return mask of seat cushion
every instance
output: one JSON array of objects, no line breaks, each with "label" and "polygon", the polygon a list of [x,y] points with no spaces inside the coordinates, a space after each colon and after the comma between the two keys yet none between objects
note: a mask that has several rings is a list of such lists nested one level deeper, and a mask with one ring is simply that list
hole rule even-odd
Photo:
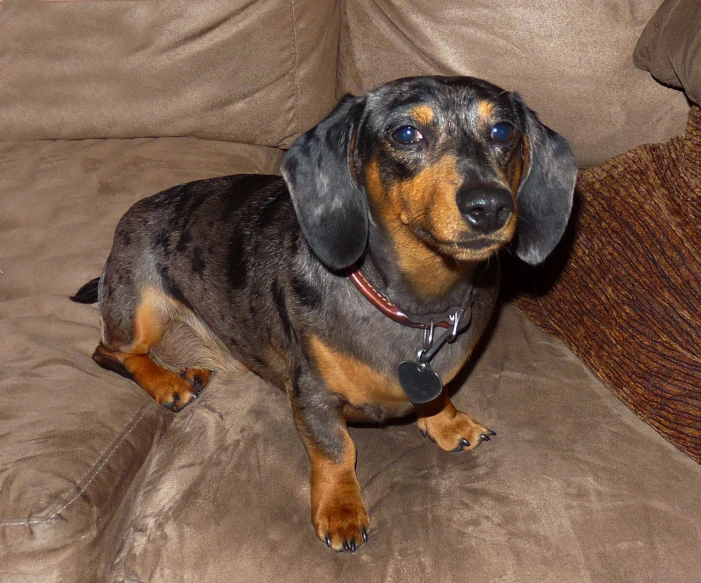
[{"label": "seat cushion", "polygon": [[505,307],[474,368],[465,372],[454,402],[498,434],[472,452],[450,455],[423,437],[411,419],[383,427],[352,427],[351,434],[357,449],[357,473],[372,522],[369,540],[357,553],[334,554],[316,536],[310,520],[309,461],[294,424],[287,397],[250,373],[215,377],[198,402],[177,415],[156,450],[121,551],[107,582],[156,583],[282,581],[289,583],[384,581],[396,583],[447,582],[632,583],[669,580],[686,583],[698,582],[697,548],[701,548],[701,534],[696,526],[701,517],[701,467],[665,441],[602,386],[560,341],[544,334],[512,305]]},{"label": "seat cushion", "polygon": [[133,383],[98,367],[89,357],[99,341],[99,325],[96,307],[71,303],[68,298],[80,285],[99,274],[110,247],[113,230],[119,217],[135,200],[182,181],[234,172],[275,172],[279,151],[192,139],[0,143],[0,283],[0,538],[0,581],[75,582],[100,580],[105,565],[111,565],[117,552],[154,442],[163,434],[173,416]]}]

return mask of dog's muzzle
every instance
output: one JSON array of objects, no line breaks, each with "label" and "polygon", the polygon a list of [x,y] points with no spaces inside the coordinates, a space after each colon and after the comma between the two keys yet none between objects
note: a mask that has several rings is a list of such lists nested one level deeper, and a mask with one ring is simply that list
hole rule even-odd
[{"label": "dog's muzzle", "polygon": [[514,205],[511,192],[507,189],[489,185],[464,187],[457,192],[457,202],[458,208],[469,225],[476,231],[485,235],[495,233],[505,225],[514,211]]}]

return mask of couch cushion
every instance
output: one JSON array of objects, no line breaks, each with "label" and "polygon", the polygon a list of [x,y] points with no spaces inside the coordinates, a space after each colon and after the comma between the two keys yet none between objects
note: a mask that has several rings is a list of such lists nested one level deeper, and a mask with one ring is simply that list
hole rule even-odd
[{"label": "couch cushion", "polygon": [[0,51],[3,60],[0,75],[0,135],[5,139],[61,139],[118,137],[191,136],[277,146],[316,123],[333,106],[339,21],[336,1],[297,2],[286,0],[220,0],[204,2],[143,0],[128,2],[98,0],[82,2],[6,2],[0,11]]},{"label": "couch cushion", "polygon": [[568,0],[518,0],[510,3],[442,0],[416,0],[410,3],[393,0],[358,0],[345,3],[339,66],[340,91],[359,93],[396,77],[426,74],[461,74],[482,77],[510,90],[519,92],[545,122],[569,139],[581,166],[592,166],[644,142],[661,141],[682,132],[688,107],[682,93],[663,87],[634,67],[631,54],[639,35],[661,0],[572,2]]},{"label": "couch cushion", "polygon": [[441,582],[635,583],[665,581],[697,583],[701,511],[701,468],[654,432],[599,383],[559,340],[546,336],[512,306],[506,307],[481,357],[454,398],[455,403],[499,434],[470,453],[448,454],[421,436],[414,422],[400,423],[381,428],[351,427],[358,453],[357,472],[372,522],[369,542],[353,555],[332,553],[315,535],[310,518],[308,458],[295,429],[287,397],[251,374],[215,377],[198,402],[177,415],[156,450],[122,548],[106,582],[156,583],[281,581],[286,583]]},{"label": "couch cushion", "polygon": [[100,368],[89,358],[100,337],[96,307],[71,303],[67,296],[101,271],[118,217],[137,199],[182,181],[234,172],[275,172],[280,154],[278,150],[183,138],[152,140],[0,143],[0,277],[0,516],[0,581],[75,583],[101,581],[105,564],[112,565],[152,447],[173,417],[131,382]]},{"label": "couch cushion", "polygon": [[[72,304],[65,297],[101,269],[117,218],[137,199],[179,182],[234,172],[274,172],[278,151],[190,139],[19,143],[0,145],[0,269],[0,360],[3,395],[9,396],[0,416],[12,411],[11,430],[0,442],[2,477],[0,513],[11,520],[0,540],[0,580],[73,583],[114,582],[142,583],[286,581],[308,583],[334,581],[443,582],[560,581],[633,583],[671,579],[678,583],[696,583],[701,513],[700,467],[657,435],[600,385],[558,340],[547,337],[512,307],[506,308],[482,356],[455,398],[457,404],[497,431],[498,436],[471,454],[449,455],[422,438],[413,423],[351,430],[359,450],[358,473],[373,521],[370,543],[354,555],[331,553],[314,535],[309,516],[308,459],[293,424],[286,397],[250,374],[216,376],[199,401],[176,416],[163,412],[136,385],[96,366],[89,358],[99,334],[95,307]],[[57,520],[36,529],[30,511],[49,518],[58,509]],[[144,463],[144,456],[167,422],[168,426]]]},{"label": "couch cushion", "polygon": [[611,390],[669,440],[701,464],[701,346],[698,341],[701,310],[701,107],[692,107],[686,135],[664,144],[643,145],[598,167],[581,172],[577,187],[578,211],[572,224],[570,245],[561,247],[564,270],[554,269],[558,262],[540,267],[539,272],[551,270],[556,282],[539,295],[520,298],[519,304],[537,323],[562,338]]},{"label": "couch cushion", "polygon": [[634,51],[634,63],[640,68],[648,71],[661,82],[676,87],[682,88],[691,100],[697,104],[701,104],[701,28],[701,6],[697,0],[666,0],[643,30]]},{"label": "couch cushion", "polygon": [[88,318],[77,318],[63,296],[38,294],[29,299],[4,301],[0,306],[0,391],[2,395],[2,439],[0,443],[0,579],[42,582],[67,581],[98,580],[99,574],[114,555],[114,538],[118,538],[133,500],[132,486],[149,453],[151,445],[167,425],[167,415],[146,398],[116,379],[98,378],[89,359],[92,342],[85,341],[96,333]]}]

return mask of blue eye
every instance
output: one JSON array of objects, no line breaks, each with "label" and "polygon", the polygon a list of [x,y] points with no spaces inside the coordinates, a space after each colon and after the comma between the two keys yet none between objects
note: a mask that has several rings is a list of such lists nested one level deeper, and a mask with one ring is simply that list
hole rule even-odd
[{"label": "blue eye", "polygon": [[423,140],[423,136],[418,129],[412,126],[402,126],[394,131],[392,134],[392,139],[399,144],[406,145],[415,144]]},{"label": "blue eye", "polygon": [[501,122],[494,125],[491,129],[491,139],[495,141],[503,144],[511,141],[513,137],[515,132],[514,127],[510,124],[506,122]]}]

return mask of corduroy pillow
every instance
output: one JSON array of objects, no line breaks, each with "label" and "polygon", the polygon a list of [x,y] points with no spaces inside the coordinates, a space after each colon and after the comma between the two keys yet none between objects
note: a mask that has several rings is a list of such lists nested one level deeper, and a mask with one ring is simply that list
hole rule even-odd
[{"label": "corduroy pillow", "polygon": [[634,63],[640,69],[649,71],[653,77],[665,84],[684,89],[689,99],[697,104],[701,104],[701,2],[697,0],[666,0],[647,24],[640,37],[634,51]]},{"label": "corduroy pillow", "polygon": [[674,138],[666,144],[643,145],[602,165],[581,172],[577,185],[578,205],[567,262],[550,289],[540,296],[517,298],[517,305],[542,328],[561,337],[594,374],[635,412],[679,448],[701,464],[701,251],[701,108],[691,108],[685,136]]}]

